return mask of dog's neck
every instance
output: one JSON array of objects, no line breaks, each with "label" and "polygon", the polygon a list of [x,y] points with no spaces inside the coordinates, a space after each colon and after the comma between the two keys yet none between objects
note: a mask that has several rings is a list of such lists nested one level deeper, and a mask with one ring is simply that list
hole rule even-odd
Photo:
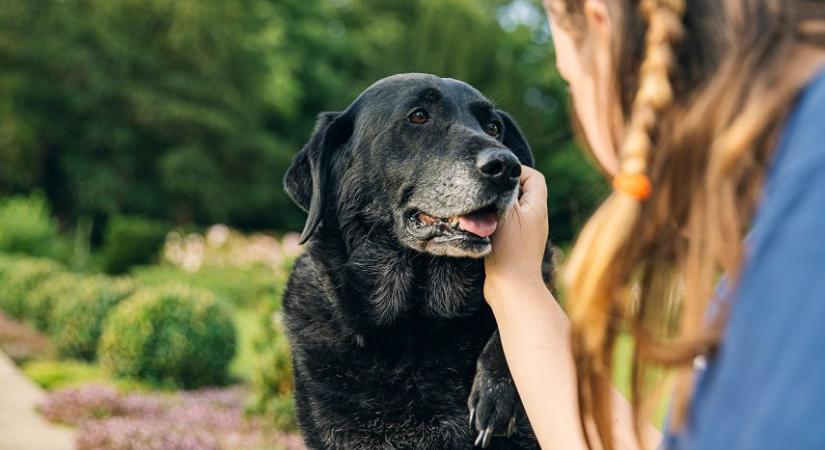
[{"label": "dog's neck", "polygon": [[[320,264],[343,308],[348,309],[343,316],[358,318],[355,328],[361,329],[399,325],[406,321],[424,318],[450,320],[474,314],[484,307],[482,295],[483,264],[481,260],[440,257],[422,253],[404,247],[392,237],[391,230],[385,226],[351,222],[347,230],[330,223],[322,225],[308,248],[316,264]],[[360,227],[357,232],[351,227]]]}]

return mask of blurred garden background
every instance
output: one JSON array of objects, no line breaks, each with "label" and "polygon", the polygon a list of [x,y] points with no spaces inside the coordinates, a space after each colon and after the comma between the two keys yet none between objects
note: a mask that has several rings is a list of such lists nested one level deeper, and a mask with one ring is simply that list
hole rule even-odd
[{"label": "blurred garden background", "polygon": [[557,244],[566,245],[605,191],[603,182],[575,145],[565,85],[554,70],[550,31],[539,0],[0,0],[0,347],[31,379],[50,392],[40,410],[49,420],[75,427],[77,449],[234,449],[303,448],[294,433],[289,354],[279,323],[280,294],[292,260],[301,252],[294,231],[301,229],[305,215],[289,201],[281,186],[285,169],[311,133],[318,112],[344,109],[357,94],[378,79],[399,72],[426,72],[468,81],[513,115],[525,132],[549,184],[551,233]]}]

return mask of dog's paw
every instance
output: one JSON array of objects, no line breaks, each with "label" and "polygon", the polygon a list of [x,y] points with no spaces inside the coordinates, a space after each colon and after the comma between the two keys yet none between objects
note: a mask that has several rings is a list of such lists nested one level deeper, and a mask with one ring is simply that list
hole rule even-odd
[{"label": "dog's paw", "polygon": [[516,426],[523,409],[517,390],[510,376],[497,376],[490,371],[479,368],[475,377],[468,403],[470,415],[470,428],[479,433],[474,444],[483,448],[488,447],[493,437],[511,437],[516,430]]}]

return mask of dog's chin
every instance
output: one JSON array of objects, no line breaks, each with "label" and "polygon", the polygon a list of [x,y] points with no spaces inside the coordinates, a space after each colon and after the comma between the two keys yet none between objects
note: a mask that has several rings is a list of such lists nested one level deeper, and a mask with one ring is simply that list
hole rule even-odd
[{"label": "dog's chin", "polygon": [[470,258],[477,259],[482,258],[490,253],[492,248],[490,238],[477,236],[468,233],[452,230],[444,232],[440,230],[434,230],[434,233],[425,239],[406,232],[406,236],[400,240],[404,245],[412,249],[420,252],[442,257],[465,258]]},{"label": "dog's chin", "polygon": [[482,258],[492,252],[491,236],[496,229],[500,218],[505,210],[512,204],[516,197],[515,195],[511,198],[499,199],[482,206],[439,217],[419,209],[413,209],[407,212],[403,220],[404,226],[402,243],[415,250],[438,256],[461,258]]},{"label": "dog's chin", "polygon": [[489,238],[482,238],[475,236],[439,236],[423,243],[423,251],[438,256],[461,258],[471,258],[475,259],[482,258],[491,252],[492,246]]}]

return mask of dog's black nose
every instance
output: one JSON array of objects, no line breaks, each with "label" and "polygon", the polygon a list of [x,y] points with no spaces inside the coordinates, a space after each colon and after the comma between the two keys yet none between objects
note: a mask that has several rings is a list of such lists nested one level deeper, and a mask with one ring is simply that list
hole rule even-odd
[{"label": "dog's black nose", "polygon": [[510,150],[496,148],[482,150],[478,155],[476,165],[483,176],[498,182],[503,182],[518,178],[521,174],[521,164],[515,155]]}]

